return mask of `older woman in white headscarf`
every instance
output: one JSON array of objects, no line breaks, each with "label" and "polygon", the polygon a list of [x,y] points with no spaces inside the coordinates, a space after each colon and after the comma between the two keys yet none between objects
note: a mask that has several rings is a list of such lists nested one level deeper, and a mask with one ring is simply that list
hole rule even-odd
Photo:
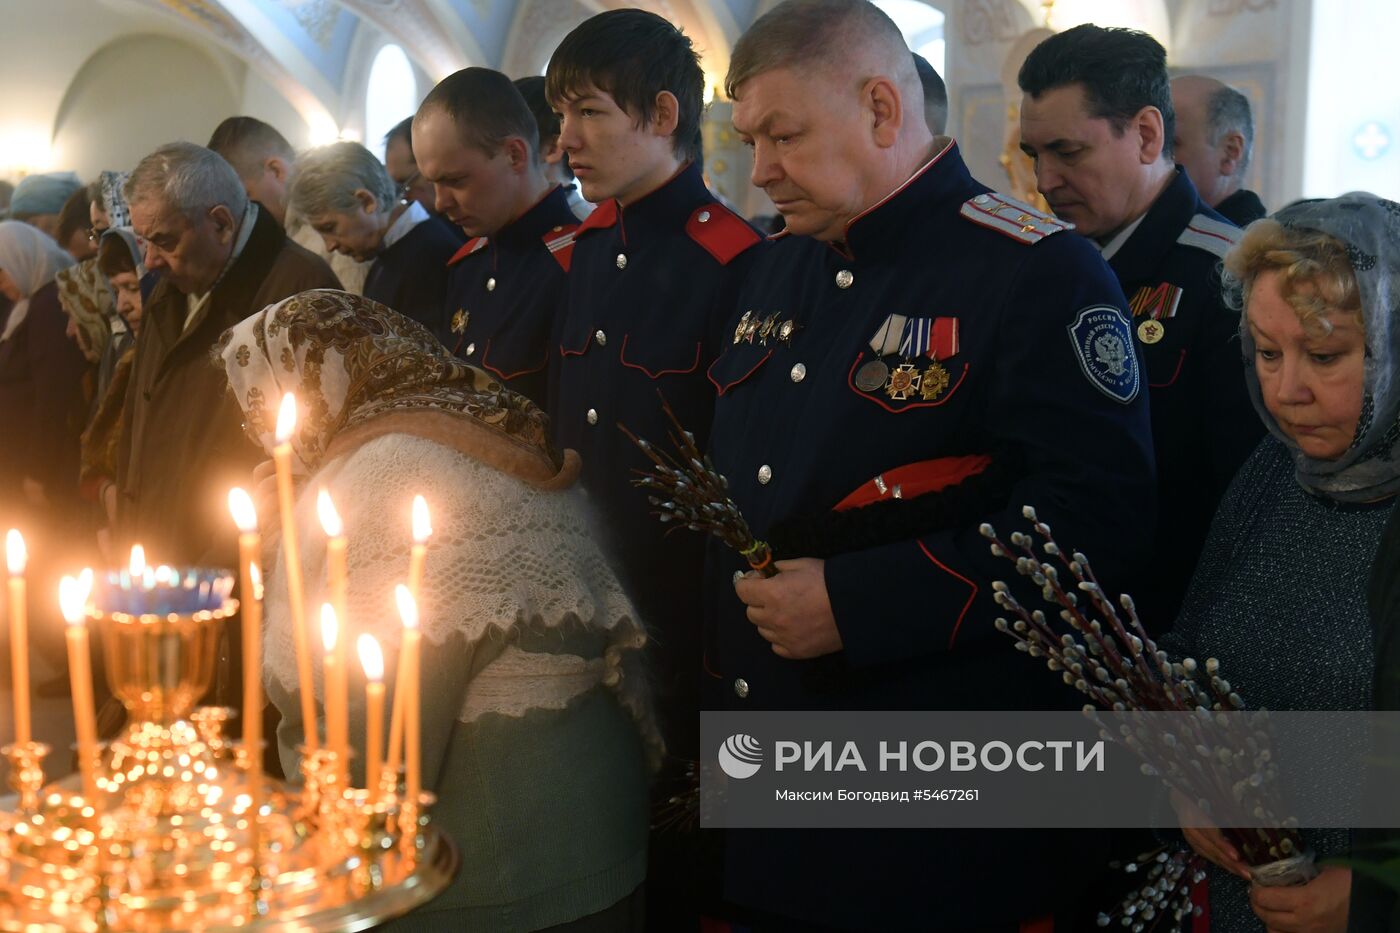
[{"label": "older woman in white headscarf", "polygon": [[[421,492],[432,508],[433,532],[421,588],[423,783],[439,796],[434,814],[464,854],[457,884],[403,923],[403,929],[510,932],[580,924],[589,931],[639,931],[637,890],[645,873],[647,834],[646,761],[660,750],[638,670],[644,637],[619,583],[601,554],[576,480],[577,455],[560,456],[548,445],[548,419],[533,403],[451,356],[424,327],[368,299],[337,291],[311,291],[283,300],[226,332],[218,348],[250,433],[270,452],[277,407],[284,392],[295,391],[302,411],[291,446],[304,482],[295,509],[311,621],[325,597],[324,533],[315,516],[318,491],[330,492],[348,537],[348,644],[365,631],[379,639],[393,671],[401,631],[392,592],[408,571],[411,498]],[[304,731],[281,554],[273,562],[266,603],[266,664],[269,696],[284,716],[277,740],[286,771],[296,775],[296,750]],[[362,690],[352,689],[351,737],[363,737]]]},{"label": "older woman in white headscarf", "polygon": [[82,381],[87,364],[79,348],[65,336],[67,318],[61,308],[54,282],[56,272],[73,264],[73,260],[54,240],[34,227],[19,221],[0,222],[0,295],[11,305],[0,327],[0,435],[8,439],[0,448],[0,482],[7,491],[21,490],[30,506],[44,506],[52,500],[76,499],[79,436],[85,412]]}]

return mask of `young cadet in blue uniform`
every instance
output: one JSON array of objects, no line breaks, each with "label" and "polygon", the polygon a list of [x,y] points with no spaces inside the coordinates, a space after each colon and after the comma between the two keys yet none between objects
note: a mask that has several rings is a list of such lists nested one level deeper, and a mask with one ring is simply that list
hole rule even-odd
[{"label": "young cadet in blue uniform", "polygon": [[298,160],[291,178],[290,204],[322,238],[328,251],[347,255],[359,262],[370,262],[362,294],[432,328],[442,303],[446,282],[445,263],[460,245],[449,225],[427,213],[417,202],[400,202],[386,169],[372,153],[356,142],[339,142],[306,151]]},{"label": "young cadet in blue uniform", "polygon": [[[780,209],[788,226],[750,273],[728,331],[726,350],[709,369],[718,393],[710,452],[756,536],[777,542],[776,577],[737,576],[745,561],[715,543],[706,565],[708,704],[733,710],[1037,709],[1064,705],[1058,684],[1005,644],[993,627],[992,581],[1010,572],[977,531],[984,520],[1007,532],[1024,526],[1020,507],[1031,503],[1063,540],[1089,553],[1109,581],[1146,551],[1153,524],[1154,484],[1149,415],[1121,290],[1093,246],[1047,215],[991,193],[970,177],[952,140],[931,136],[921,112],[921,87],[900,32],[887,16],[865,0],[789,0],[758,20],[734,47],[727,83],[737,132],[754,150],[753,179]],[[1043,919],[1081,891],[1097,870],[1102,836],[1070,831],[779,831],[729,831],[724,857],[725,895],[754,930],[824,929],[1013,931]],[[950,482],[974,483],[1000,470],[1005,486],[959,508],[935,490]],[[885,511],[858,525],[862,505]],[[840,515],[845,535],[821,534]],[[928,522],[902,523],[898,510]]]},{"label": "young cadet in blue uniform", "polygon": [[1164,49],[1146,33],[1084,25],[1046,39],[1030,53],[1020,72],[1022,148],[1036,161],[1038,186],[1057,215],[1097,241],[1129,300],[1135,337],[1150,394],[1159,487],[1160,520],[1152,558],[1129,585],[1150,626],[1160,630],[1173,623],[1221,495],[1264,431],[1248,397],[1239,340],[1239,314],[1224,305],[1218,273],[1219,261],[1241,232],[1201,202],[1186,173],[1172,163],[1173,113]]},{"label": "young cadet in blue uniform", "polygon": [[435,206],[471,238],[448,260],[446,297],[435,330],[442,342],[458,356],[487,370],[514,389],[544,405],[551,336],[565,297],[568,249],[576,224],[563,189],[549,181],[540,156],[535,118],[512,82],[502,73],[482,68],[466,68],[445,78],[426,96],[414,119],[413,132],[418,171],[435,186]]},{"label": "young cadet in blue uniform", "polygon": [[[701,661],[701,582],[704,542],[694,535],[672,535],[651,515],[647,497],[630,482],[648,461],[616,427],[620,422],[642,437],[663,440],[670,426],[661,409],[661,394],[702,446],[707,442],[715,395],[705,371],[719,350],[736,291],[762,239],[752,228],[715,199],[702,179],[699,125],[704,77],[689,39],[667,21],[649,12],[626,8],[593,16],[563,39],[546,72],[546,95],[561,116],[559,143],[595,211],[577,228],[571,250],[568,301],[552,363],[550,411],[558,447],[577,449],[583,460],[583,482],[602,516],[624,581],[651,636],[653,678],[670,771],[659,779],[658,801],[675,794],[686,762],[697,758]],[[686,929],[698,922],[694,841],[653,833],[653,863],[648,878],[649,929]]]}]

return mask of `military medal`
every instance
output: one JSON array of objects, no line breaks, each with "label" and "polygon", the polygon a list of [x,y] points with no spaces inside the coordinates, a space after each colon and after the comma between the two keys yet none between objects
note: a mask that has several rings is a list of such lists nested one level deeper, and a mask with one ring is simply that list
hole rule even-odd
[{"label": "military medal", "polygon": [[796,322],[790,319],[783,322],[778,329],[777,337],[784,345],[790,345],[791,339],[800,327]]},{"label": "military medal", "polygon": [[463,334],[466,330],[469,319],[469,313],[464,310],[459,308],[452,317],[451,322],[451,331],[456,334]]},{"label": "military medal", "polygon": [[753,311],[746,311],[739,321],[734,334],[733,343],[737,344],[744,338],[747,327],[753,315]]},{"label": "military medal", "polygon": [[921,400],[932,401],[937,399],[949,386],[950,378],[948,371],[935,357],[922,375],[919,388]]},{"label": "military medal", "polygon": [[776,328],[778,315],[776,313],[768,316],[759,326],[757,332],[757,337],[761,345],[766,346],[768,338]]},{"label": "military medal", "polygon": [[884,386],[890,374],[889,367],[883,362],[877,359],[867,362],[859,368],[855,376],[854,381],[857,388],[863,391],[872,392]]},{"label": "military medal", "polygon": [[890,372],[885,389],[886,393],[892,400],[901,401],[906,400],[912,392],[919,391],[922,378],[915,366],[910,363],[903,363]]},{"label": "military medal", "polygon": [[1165,329],[1161,322],[1153,319],[1149,319],[1141,322],[1137,329],[1138,338],[1144,343],[1150,345],[1157,343],[1164,337]]}]

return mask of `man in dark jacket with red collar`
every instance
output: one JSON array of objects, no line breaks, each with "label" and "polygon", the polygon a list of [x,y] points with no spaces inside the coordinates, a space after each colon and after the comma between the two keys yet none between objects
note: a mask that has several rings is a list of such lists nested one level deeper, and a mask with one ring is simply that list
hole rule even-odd
[{"label": "man in dark jacket with red collar", "polygon": [[[152,562],[232,566],[236,555],[226,504],[229,487],[248,484],[262,453],[243,433],[240,406],[231,398],[224,374],[210,363],[210,352],[225,329],[274,302],[307,289],[340,287],[326,263],[290,241],[272,215],[249,200],[235,171],[218,155],[192,143],[171,143],[142,159],[125,185],[135,231],[145,241],[147,269],[164,273],[145,305],[125,407],[117,481],[119,491],[116,542],[143,545]],[[278,400],[268,399],[269,418]]]}]

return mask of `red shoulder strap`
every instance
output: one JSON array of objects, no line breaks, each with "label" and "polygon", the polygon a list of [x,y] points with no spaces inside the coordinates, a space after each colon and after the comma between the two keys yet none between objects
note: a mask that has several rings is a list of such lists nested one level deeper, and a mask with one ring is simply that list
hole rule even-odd
[{"label": "red shoulder strap", "polygon": [[576,234],[580,227],[579,223],[555,227],[541,238],[552,256],[565,272],[569,271],[574,243]]},{"label": "red shoulder strap", "polygon": [[686,224],[686,233],[721,264],[725,265],[760,241],[762,237],[740,217],[716,201],[701,207],[692,213]]},{"label": "red shoulder strap", "polygon": [[447,264],[449,267],[454,265],[469,255],[485,247],[488,241],[488,237],[475,237],[470,239],[448,260]]}]

